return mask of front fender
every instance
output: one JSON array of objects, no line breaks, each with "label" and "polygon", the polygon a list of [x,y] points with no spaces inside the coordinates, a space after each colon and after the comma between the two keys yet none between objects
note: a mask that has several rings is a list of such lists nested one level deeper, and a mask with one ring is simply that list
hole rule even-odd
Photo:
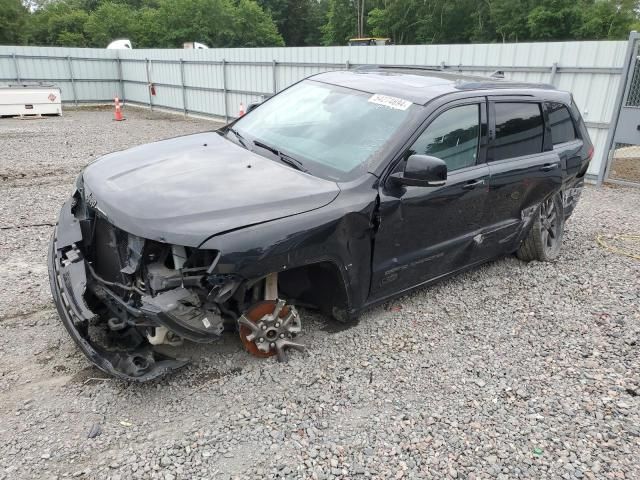
[{"label": "front fender", "polygon": [[267,274],[327,261],[333,263],[341,274],[349,303],[349,311],[358,310],[366,299],[369,290],[371,270],[370,262],[373,237],[372,216],[375,205],[374,197],[362,204],[356,209],[340,203],[317,210],[258,225],[251,226],[209,238],[199,248],[221,251],[221,256],[215,270],[220,273],[236,273],[247,279],[258,278]]}]

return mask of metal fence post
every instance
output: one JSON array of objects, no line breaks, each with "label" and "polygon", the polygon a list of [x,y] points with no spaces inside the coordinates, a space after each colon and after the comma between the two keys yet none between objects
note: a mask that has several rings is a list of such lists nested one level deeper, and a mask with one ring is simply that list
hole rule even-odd
[{"label": "metal fence post", "polygon": [[78,105],[78,98],[77,94],[73,69],[71,56],[67,56],[68,65],[70,78],[72,86],[73,97],[75,106],[77,107]]},{"label": "metal fence post", "polygon": [[150,65],[151,61],[147,58],[145,59],[146,63],[146,69],[147,85],[148,95],[150,110],[153,110],[153,106],[151,88],[152,83],[151,82],[150,69]]},{"label": "metal fence post", "polygon": [[346,70],[349,70],[350,68],[350,63],[348,59],[345,64],[346,68]]},{"label": "metal fence post", "polygon": [[185,76],[184,61],[181,57],[180,61],[181,81],[183,111],[185,118],[187,115],[186,91],[185,88]]},{"label": "metal fence post", "polygon": [[558,63],[556,62],[555,61],[552,65],[550,75],[550,83],[551,85],[555,85],[555,78],[557,73]]},{"label": "metal fence post", "polygon": [[226,68],[226,63],[227,63],[225,59],[222,59],[222,71],[223,89],[224,109],[224,113],[225,123],[228,123],[228,104],[227,91]]},{"label": "metal fence post", "polygon": [[274,59],[272,63],[272,69],[273,89],[273,94],[277,93],[277,63],[275,59]]},{"label": "metal fence post", "polygon": [[122,61],[118,53],[117,61],[118,73],[118,77],[120,89],[120,99],[122,103],[123,105],[125,101],[125,91],[123,78],[122,67]]},{"label": "metal fence post", "polygon": [[629,79],[631,66],[634,62],[636,43],[640,37],[637,31],[632,31],[629,35],[626,53],[624,58],[625,62],[623,66],[618,89],[614,106],[614,110],[610,121],[610,125],[598,175],[597,182],[598,187],[602,185],[608,173],[608,168],[612,158],[611,150],[612,151],[615,135],[620,113],[625,96],[625,93],[629,86],[630,81]]},{"label": "metal fence post", "polygon": [[18,84],[21,83],[20,72],[17,58],[15,52],[11,54],[12,55],[14,66],[16,73],[16,79]]}]

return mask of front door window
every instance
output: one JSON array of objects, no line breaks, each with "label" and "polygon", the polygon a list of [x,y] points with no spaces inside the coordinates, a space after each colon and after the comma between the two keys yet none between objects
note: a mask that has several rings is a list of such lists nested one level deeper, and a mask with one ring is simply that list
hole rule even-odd
[{"label": "front door window", "polygon": [[409,154],[417,154],[434,156],[446,162],[449,172],[471,166],[476,164],[480,134],[480,113],[478,104],[455,107],[445,111],[432,122],[410,148]]}]

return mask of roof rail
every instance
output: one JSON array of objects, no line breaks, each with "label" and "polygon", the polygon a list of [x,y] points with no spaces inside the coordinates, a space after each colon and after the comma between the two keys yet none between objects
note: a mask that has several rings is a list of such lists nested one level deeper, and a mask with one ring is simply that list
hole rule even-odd
[{"label": "roof rail", "polygon": [[355,71],[380,70],[391,70],[395,69],[410,70],[438,71],[444,71],[442,66],[413,65],[387,65],[367,64],[365,65],[361,65],[353,69]]},{"label": "roof rail", "polygon": [[486,89],[515,88],[530,88],[550,90],[557,90],[557,88],[551,84],[539,83],[516,82],[510,81],[488,79],[487,81],[465,81],[459,82],[456,86],[457,89],[463,90]]}]

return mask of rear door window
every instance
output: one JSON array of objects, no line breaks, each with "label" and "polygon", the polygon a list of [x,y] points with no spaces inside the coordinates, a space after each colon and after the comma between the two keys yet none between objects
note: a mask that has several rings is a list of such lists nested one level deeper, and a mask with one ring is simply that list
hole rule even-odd
[{"label": "rear door window", "polygon": [[548,116],[551,129],[551,134],[553,145],[569,142],[574,140],[577,138],[573,121],[566,106],[560,103],[548,103],[547,108]]},{"label": "rear door window", "polygon": [[543,151],[543,139],[544,127],[540,104],[534,103],[499,102],[495,104],[495,139],[493,143],[493,160],[499,160],[540,153]]}]

